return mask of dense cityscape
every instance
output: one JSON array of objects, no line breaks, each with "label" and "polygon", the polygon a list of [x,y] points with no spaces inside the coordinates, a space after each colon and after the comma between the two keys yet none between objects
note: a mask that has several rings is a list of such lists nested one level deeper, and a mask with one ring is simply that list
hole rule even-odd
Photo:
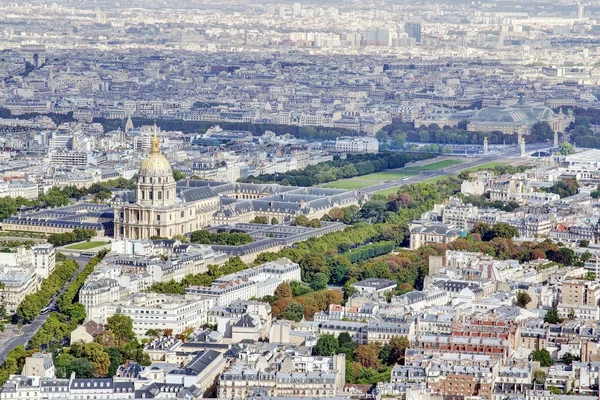
[{"label": "dense cityscape", "polygon": [[0,400],[180,399],[355,400],[598,400],[600,391],[600,1],[490,1],[434,0],[421,4],[404,1],[209,1],[0,0]]}]

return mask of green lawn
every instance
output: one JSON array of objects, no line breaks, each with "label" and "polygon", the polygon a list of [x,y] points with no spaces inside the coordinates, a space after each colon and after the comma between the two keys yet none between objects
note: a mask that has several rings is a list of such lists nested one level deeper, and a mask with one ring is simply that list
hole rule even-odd
[{"label": "green lawn", "polygon": [[445,159],[447,160],[443,160],[436,162],[420,166],[414,167],[408,167],[416,169],[432,171],[448,167],[459,164],[460,164],[464,161],[451,159]]},{"label": "green lawn", "polygon": [[343,189],[349,190],[353,189],[357,189],[372,185],[377,182],[368,181],[346,180],[341,180],[335,181],[321,185],[326,188]]},{"label": "green lawn", "polygon": [[443,180],[449,177],[451,175],[441,175],[443,176],[434,177],[423,181],[420,183],[435,183],[441,180]]},{"label": "green lawn", "polygon": [[331,182],[322,185],[322,187],[349,190],[362,188],[375,185],[383,181],[394,180],[398,180],[410,176],[414,176],[417,172],[391,171],[384,171],[361,176],[359,176],[348,179]]},{"label": "green lawn", "polygon": [[499,161],[493,161],[495,162],[491,162],[487,163],[474,167],[465,170],[462,172],[472,172],[476,171],[481,170],[491,169],[498,166],[503,166],[509,164],[509,162]]},{"label": "green lawn", "polygon": [[391,194],[396,194],[401,186],[398,186],[383,190],[376,192],[375,191],[375,195],[381,195],[388,196]]},{"label": "green lawn", "polygon": [[416,172],[392,171],[381,171],[383,172],[378,172],[362,176],[351,178],[351,180],[356,180],[360,181],[367,180],[375,181],[398,180],[408,176],[412,176],[416,174]]},{"label": "green lawn", "polygon": [[91,242],[86,242],[80,243],[65,247],[66,249],[73,250],[86,250],[102,246],[107,244],[110,242],[98,241],[89,241]]}]

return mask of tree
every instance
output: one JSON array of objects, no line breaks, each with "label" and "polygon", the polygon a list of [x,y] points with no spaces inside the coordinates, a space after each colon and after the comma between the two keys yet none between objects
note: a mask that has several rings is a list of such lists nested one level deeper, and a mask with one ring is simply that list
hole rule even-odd
[{"label": "tree", "polygon": [[387,142],[388,138],[388,135],[386,131],[380,130],[376,132],[375,136],[378,141],[382,143],[385,142]]},{"label": "tree", "polygon": [[345,332],[341,332],[343,333],[340,333],[337,339],[339,348],[347,347],[351,348],[353,346],[353,342],[351,337],[349,333]]},{"label": "tree", "polygon": [[290,284],[286,282],[281,282],[283,283],[279,284],[274,293],[275,296],[279,298],[291,298],[293,294],[292,293],[292,288]]},{"label": "tree", "polygon": [[536,136],[537,140],[544,139],[549,139],[553,138],[554,134],[554,132],[550,125],[546,122],[545,121],[541,121],[536,123],[531,127],[531,134]]},{"label": "tree", "polygon": [[553,362],[550,353],[545,349],[540,349],[542,350],[537,350],[532,352],[530,355],[530,360],[533,361],[539,362],[542,367],[548,367],[552,366]]},{"label": "tree", "polygon": [[175,181],[179,181],[185,179],[186,179],[186,175],[180,171],[175,169],[172,170],[173,177]]},{"label": "tree", "polygon": [[344,212],[342,209],[335,207],[331,209],[330,209],[328,213],[329,216],[332,221],[338,221],[343,219],[344,217]]},{"label": "tree", "polygon": [[65,377],[68,378],[74,371],[77,378],[93,378],[94,376],[95,369],[94,365],[91,361],[86,358],[75,358],[69,364],[66,369]]},{"label": "tree", "polygon": [[119,348],[113,347],[109,347],[104,350],[107,354],[110,360],[110,364],[109,369],[107,376],[110,377],[115,376],[118,369],[119,365],[123,364],[124,360],[123,361],[123,356]]},{"label": "tree", "polygon": [[564,394],[563,390],[560,389],[560,388],[550,385],[546,388],[552,393],[550,394],[556,395],[560,395]]},{"label": "tree", "polygon": [[276,217],[272,217],[271,221],[271,225],[278,225],[280,223],[278,219]]},{"label": "tree", "polygon": [[268,217],[264,216],[256,216],[253,220],[249,221],[252,223],[259,224],[268,224],[269,222],[269,221]]},{"label": "tree", "polygon": [[564,247],[560,247],[557,251],[553,250],[548,250],[546,253],[546,257],[551,261],[567,266],[573,265],[576,256],[575,252],[571,249]]},{"label": "tree", "polygon": [[156,338],[160,337],[161,333],[159,330],[150,328],[146,331],[145,336],[152,338]]},{"label": "tree", "polygon": [[301,304],[295,302],[287,305],[284,312],[279,317],[283,319],[292,320],[297,322],[301,321],[304,316],[306,308]]},{"label": "tree", "polygon": [[303,215],[297,216],[294,221],[294,225],[299,226],[308,226],[310,221],[309,220],[306,216]]},{"label": "tree", "polygon": [[531,298],[528,293],[524,292],[518,292],[516,298],[516,305],[521,308],[526,308],[527,304],[531,302]]},{"label": "tree", "polygon": [[358,291],[352,284],[357,282],[359,281],[355,278],[350,278],[344,285],[342,290],[344,295],[344,299],[346,300],[356,293],[358,293]]},{"label": "tree", "polygon": [[372,368],[377,369],[379,366],[379,362],[378,358],[379,354],[379,348],[372,344],[370,345],[363,345],[359,346],[356,350],[356,358],[359,363],[365,368]]},{"label": "tree", "polygon": [[561,198],[571,196],[578,192],[579,185],[576,179],[570,178],[563,178],[563,179],[555,183],[549,188],[546,189],[548,192],[558,194]]},{"label": "tree", "polygon": [[126,343],[131,342],[136,340],[135,334],[133,330],[133,323],[131,318],[127,316],[120,314],[116,314],[106,319],[108,320],[105,328],[113,333],[116,341],[119,346]]},{"label": "tree", "polygon": [[395,363],[404,364],[404,361],[406,349],[410,348],[410,342],[406,336],[395,336],[390,339],[389,345],[390,344],[392,348],[391,356]]},{"label": "tree", "polygon": [[91,342],[93,343],[86,343],[82,345],[77,343],[71,345],[70,352],[76,357],[84,358],[90,361],[93,365],[94,368],[93,377],[103,377],[107,375],[110,364],[110,360],[108,355],[100,344]]},{"label": "tree", "polygon": [[323,334],[318,340],[316,345],[314,346],[313,351],[314,355],[325,356],[331,356],[337,353],[339,348],[338,341],[334,335],[328,334]]},{"label": "tree", "polygon": [[535,371],[534,376],[534,383],[543,385],[545,383],[546,377],[547,376],[545,371],[539,369]]},{"label": "tree", "polygon": [[546,313],[544,317],[544,322],[552,324],[556,324],[562,322],[561,318],[559,317],[557,309],[553,307],[549,309]]},{"label": "tree", "polygon": [[28,323],[33,322],[40,312],[43,307],[43,304],[41,304],[39,297],[34,294],[26,296],[23,302],[18,306],[17,310],[17,314],[20,319]]},{"label": "tree", "polygon": [[480,235],[479,236],[483,239],[481,240],[486,240],[483,238],[488,236],[492,230],[491,226],[489,224],[482,222],[478,222],[476,223],[475,223],[472,230],[471,229],[471,233],[475,233]]},{"label": "tree", "polygon": [[70,320],[75,322],[78,325],[82,323],[85,319],[86,318],[86,314],[85,307],[80,303],[76,302],[66,310],[66,314],[68,315]]},{"label": "tree", "polygon": [[567,352],[561,357],[561,361],[565,364],[567,365],[571,365],[573,362],[574,361],[579,361],[581,357],[577,357],[572,354],[569,352]]},{"label": "tree", "polygon": [[585,239],[584,239],[582,240],[581,240],[579,245],[581,246],[579,247],[583,247],[585,248],[589,247],[589,241]]},{"label": "tree", "polygon": [[[492,237],[487,240],[491,240],[498,237],[500,238],[511,239],[515,237],[519,237],[519,231],[513,226],[503,222],[494,225],[492,229]],[[482,237],[483,240],[486,241],[486,238]]]},{"label": "tree", "polygon": [[574,148],[571,144],[566,141],[565,141],[560,145],[559,149],[559,153],[562,155],[570,155],[575,153],[575,149]]},{"label": "tree", "polygon": [[574,320],[576,317],[576,315],[574,309],[571,308],[568,314],[568,317],[566,317],[570,320]]},{"label": "tree", "polygon": [[310,286],[315,291],[326,289],[329,279],[327,275],[321,272],[319,272],[313,275],[312,283],[311,281]]},{"label": "tree", "polygon": [[338,262],[331,266],[330,275],[330,279],[331,283],[336,284],[342,284],[347,279],[347,275],[349,270],[348,265],[343,264],[341,260]]}]

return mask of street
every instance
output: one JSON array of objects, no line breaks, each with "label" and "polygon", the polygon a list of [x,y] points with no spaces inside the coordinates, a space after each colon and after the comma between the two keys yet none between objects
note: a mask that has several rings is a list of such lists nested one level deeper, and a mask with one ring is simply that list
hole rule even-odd
[{"label": "street", "polygon": [[[1,345],[0,346],[0,363],[4,362],[7,355],[10,351],[19,345],[26,345],[28,342],[43,325],[46,321],[50,313],[38,316],[31,324],[23,325],[21,334],[10,339]],[[80,274],[89,260],[89,258],[68,258],[73,259],[78,263],[79,268],[74,275],[74,278]],[[70,282],[69,280],[48,305],[53,310],[59,297],[64,293]]]}]

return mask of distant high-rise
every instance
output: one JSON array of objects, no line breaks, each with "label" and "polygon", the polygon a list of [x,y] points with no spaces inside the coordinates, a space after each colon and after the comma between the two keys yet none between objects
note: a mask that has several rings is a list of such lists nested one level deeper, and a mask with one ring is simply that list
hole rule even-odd
[{"label": "distant high-rise", "polygon": [[368,30],[365,36],[365,46],[389,46],[390,42],[390,33],[388,29],[380,28],[375,28]]},{"label": "distant high-rise", "polygon": [[417,43],[421,43],[421,24],[417,22],[409,22],[405,23],[405,31],[408,35],[410,38],[414,38]]},{"label": "distant high-rise", "polygon": [[300,16],[302,10],[301,3],[297,2],[296,1],[293,5],[292,12],[293,10],[293,16]]},{"label": "distant high-rise", "polygon": [[580,3],[582,2],[578,2],[578,13],[577,15],[578,19],[583,19],[584,15],[584,6]]}]

